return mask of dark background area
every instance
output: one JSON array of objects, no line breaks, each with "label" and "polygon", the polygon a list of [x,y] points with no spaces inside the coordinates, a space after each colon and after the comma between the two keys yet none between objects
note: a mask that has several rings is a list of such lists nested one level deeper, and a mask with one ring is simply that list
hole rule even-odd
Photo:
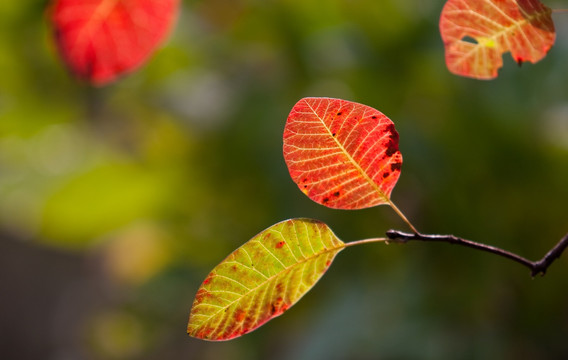
[{"label": "dark background area", "polygon": [[[310,217],[325,221],[343,241],[381,236],[390,228],[407,230],[391,209],[386,206],[357,211],[327,210],[304,196],[290,179],[282,155],[282,130],[290,109],[303,96],[339,97],[373,106],[391,118],[399,131],[404,164],[392,199],[418,229],[426,233],[450,233],[510,250],[536,261],[567,232],[568,166],[568,14],[554,14],[558,40],[548,56],[536,65],[524,64],[520,69],[507,53],[498,80],[479,81],[453,76],[446,69],[437,23],[444,1],[388,0],[230,0],[186,1],[170,39],[143,68],[107,87],[92,88],[75,80],[65,70],[57,54],[45,15],[46,1],[4,1],[0,5],[0,358],[7,359],[559,359],[568,358],[568,262],[565,254],[544,277],[531,278],[528,270],[503,258],[446,244],[372,244],[343,251],[320,282],[286,314],[240,339],[222,343],[203,342],[186,336],[186,324],[195,292],[209,271],[233,250],[268,226],[287,218]],[[567,8],[567,3],[546,1],[551,8]]]}]

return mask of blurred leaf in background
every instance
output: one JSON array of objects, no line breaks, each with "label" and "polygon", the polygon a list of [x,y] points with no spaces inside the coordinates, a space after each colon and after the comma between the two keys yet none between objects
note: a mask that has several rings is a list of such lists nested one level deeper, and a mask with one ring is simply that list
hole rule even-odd
[{"label": "blurred leaf in background", "polygon": [[[323,208],[302,195],[289,177],[282,155],[282,133],[288,112],[304,96],[339,97],[373,106],[393,120],[400,135],[400,148],[405,160],[393,200],[422,232],[451,233],[515,251],[536,260],[568,231],[565,206],[568,195],[568,141],[566,109],[568,105],[568,20],[556,15],[557,42],[544,61],[519,68],[509,58],[496,81],[482,82],[455,77],[447,72],[437,23],[444,1],[296,0],[185,1],[177,24],[166,44],[140,70],[107,87],[93,89],[74,81],[60,62],[45,17],[46,0],[0,3],[0,305],[0,354],[2,358],[162,359],[167,358],[226,359],[356,359],[401,358],[442,359],[565,358],[568,354],[564,341],[568,332],[567,287],[568,264],[563,257],[544,278],[532,280],[521,266],[484,254],[440,244],[373,245],[343,253],[316,288],[284,316],[240,339],[218,345],[187,338],[185,328],[193,296],[211,268],[237,247],[271,224],[293,217],[309,217],[324,221],[345,241],[380,236],[388,229],[405,227],[387,207],[345,212]],[[566,6],[549,2],[551,8]]]}]

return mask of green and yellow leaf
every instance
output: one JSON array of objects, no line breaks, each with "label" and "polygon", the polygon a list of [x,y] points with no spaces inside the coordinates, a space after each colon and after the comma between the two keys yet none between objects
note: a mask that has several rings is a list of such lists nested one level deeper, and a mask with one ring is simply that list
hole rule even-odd
[{"label": "green and yellow leaf", "polygon": [[327,225],[316,220],[306,219],[290,219],[276,224],[261,232],[231,254],[211,271],[198,290],[192,307],[188,325],[188,335],[198,338],[216,341],[227,340],[238,337],[255,329],[284,312],[297,302],[305,293],[309,291],[327,270],[337,253],[345,247],[344,243],[338,239]]}]

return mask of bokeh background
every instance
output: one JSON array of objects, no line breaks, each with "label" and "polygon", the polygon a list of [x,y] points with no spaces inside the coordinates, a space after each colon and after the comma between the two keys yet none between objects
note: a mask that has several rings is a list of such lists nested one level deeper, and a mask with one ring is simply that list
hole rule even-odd
[{"label": "bokeh background", "polygon": [[[187,0],[168,42],[143,68],[107,87],[92,88],[73,79],[65,70],[57,54],[45,16],[46,0],[0,2],[0,358],[7,359],[559,359],[568,358],[568,257],[560,258],[545,277],[532,279],[527,268],[495,256],[445,244],[369,245],[344,250],[316,287],[283,316],[240,339],[222,343],[203,342],[186,336],[186,323],[195,292],[209,271],[228,254],[264,228],[290,217],[312,217],[324,221],[345,241],[380,236],[389,228],[407,230],[389,207],[354,211],[331,210],[309,201],[289,178],[281,153],[283,125],[293,104],[304,96],[338,97],[371,105],[393,119],[400,134],[404,165],[392,198],[422,232],[454,234],[507,249],[537,260],[568,231],[568,14],[554,14],[558,41],[543,61],[518,67],[508,54],[497,81],[478,81],[452,76],[446,69],[437,24],[444,1],[390,0]],[[544,1],[553,8],[567,8],[567,2]]]}]

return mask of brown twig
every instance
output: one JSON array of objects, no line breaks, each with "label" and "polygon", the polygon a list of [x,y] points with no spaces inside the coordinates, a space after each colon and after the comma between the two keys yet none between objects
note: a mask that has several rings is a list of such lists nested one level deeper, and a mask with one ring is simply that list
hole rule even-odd
[{"label": "brown twig", "polygon": [[560,257],[563,252],[568,246],[568,233],[541,259],[533,262],[514,253],[495,247],[471,241],[451,235],[445,235],[413,233],[407,233],[396,230],[389,230],[386,234],[389,240],[404,243],[411,241],[444,242],[468,247],[491,253],[510,259],[527,267],[531,270],[531,276],[535,276],[539,274],[544,275],[549,267],[556,259]]}]

